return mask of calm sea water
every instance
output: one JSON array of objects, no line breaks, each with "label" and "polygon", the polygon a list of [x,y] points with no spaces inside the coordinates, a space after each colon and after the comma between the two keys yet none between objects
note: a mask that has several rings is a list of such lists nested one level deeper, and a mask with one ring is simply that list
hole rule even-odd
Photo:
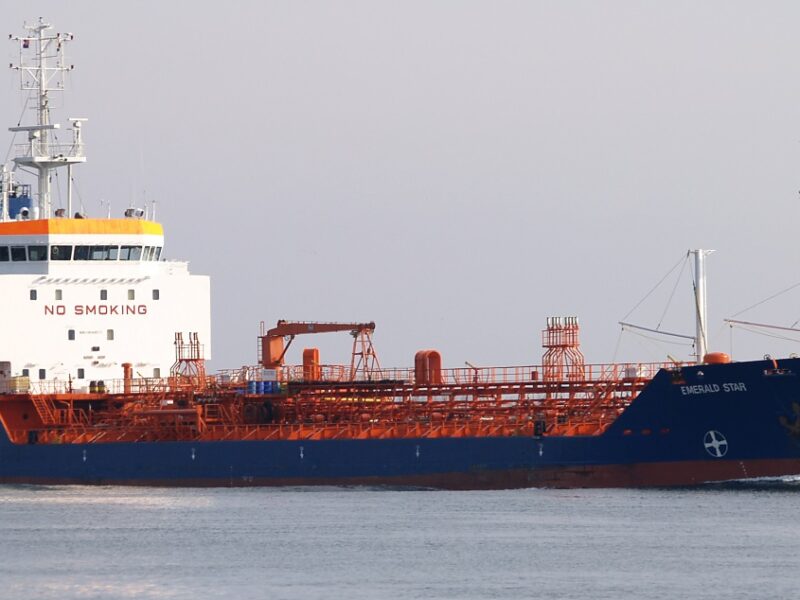
[{"label": "calm sea water", "polygon": [[0,486],[0,598],[240,598],[549,598],[800,598],[800,482],[784,482],[687,490],[531,490],[484,492],[404,491],[360,489],[182,489]]}]

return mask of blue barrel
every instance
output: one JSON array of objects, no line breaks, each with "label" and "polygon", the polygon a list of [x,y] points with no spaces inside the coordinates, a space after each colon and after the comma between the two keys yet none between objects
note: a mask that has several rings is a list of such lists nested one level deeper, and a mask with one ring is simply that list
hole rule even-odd
[{"label": "blue barrel", "polygon": [[261,395],[265,393],[265,382],[261,381],[258,381],[256,387],[256,393]]},{"label": "blue barrel", "polygon": [[249,381],[248,383],[247,381],[247,394],[256,394],[257,392],[257,382],[253,381]]},{"label": "blue barrel", "polygon": [[265,381],[264,384],[264,393],[268,394],[272,394],[273,392],[273,387],[274,385],[272,381]]}]

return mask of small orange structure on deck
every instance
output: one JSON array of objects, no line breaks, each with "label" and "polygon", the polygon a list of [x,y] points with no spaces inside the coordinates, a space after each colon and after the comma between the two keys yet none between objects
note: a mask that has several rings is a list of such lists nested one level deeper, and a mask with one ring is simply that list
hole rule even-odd
[{"label": "small orange structure on deck", "polygon": [[303,380],[309,382],[318,381],[321,377],[320,359],[319,348],[308,348],[303,350]]},{"label": "small orange structure on deck", "polygon": [[547,328],[542,331],[542,344],[546,351],[543,357],[543,376],[546,381],[564,380],[579,380],[583,377],[584,357],[580,350],[579,335],[579,325],[577,317],[548,317],[547,322]]},{"label": "small orange structure on deck", "polygon": [[441,354],[436,350],[421,350],[416,353],[415,358],[415,381],[419,384],[429,384],[438,385],[442,383],[442,363]]}]

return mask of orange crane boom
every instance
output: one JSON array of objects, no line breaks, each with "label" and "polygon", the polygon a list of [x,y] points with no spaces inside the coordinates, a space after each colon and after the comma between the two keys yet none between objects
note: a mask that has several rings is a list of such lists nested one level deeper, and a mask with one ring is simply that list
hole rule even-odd
[{"label": "orange crane boom", "polygon": [[[284,357],[289,346],[297,335],[349,331],[354,338],[359,338],[365,334],[369,336],[375,329],[375,323],[349,323],[294,321],[279,320],[276,325],[260,337],[262,356],[261,364],[266,368],[278,368],[284,364]],[[288,337],[288,343],[284,340]]]}]

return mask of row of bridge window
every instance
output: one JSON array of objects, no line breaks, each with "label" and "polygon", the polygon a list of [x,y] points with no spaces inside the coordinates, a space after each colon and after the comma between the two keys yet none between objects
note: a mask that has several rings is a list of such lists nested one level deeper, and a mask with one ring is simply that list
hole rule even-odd
[{"label": "row of bridge window", "polygon": [[31,245],[21,246],[0,246],[0,262],[44,261],[48,260],[53,261],[114,261],[118,260],[129,261],[158,261],[161,255],[162,247],[158,246],[116,245]]}]

